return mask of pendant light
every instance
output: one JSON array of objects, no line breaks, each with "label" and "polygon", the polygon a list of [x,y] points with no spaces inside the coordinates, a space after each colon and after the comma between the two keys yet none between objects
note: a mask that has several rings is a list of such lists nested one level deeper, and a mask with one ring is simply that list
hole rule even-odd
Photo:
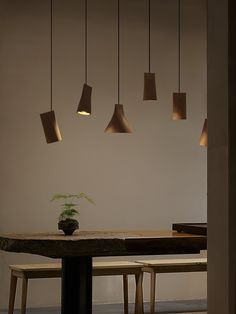
[{"label": "pendant light", "polygon": [[132,133],[132,131],[124,114],[124,111],[123,106],[120,102],[120,0],[117,0],[118,10],[117,15],[118,19],[118,37],[117,35],[118,41],[118,46],[117,44],[118,50],[118,102],[115,106],[114,112],[110,122],[109,123],[105,130],[105,133]]},{"label": "pendant light", "polygon": [[83,89],[81,98],[77,109],[77,113],[81,115],[91,115],[91,101],[92,87],[87,84],[88,78],[88,51],[87,46],[88,31],[87,33],[88,25],[88,11],[87,0],[85,0],[84,6],[85,10],[85,37],[84,35],[85,41],[84,45],[85,49],[85,82],[83,86]]},{"label": "pendant light", "polygon": [[186,119],[186,93],[181,92],[181,0],[178,0],[178,92],[173,93],[173,111],[172,116],[173,120],[182,120]]},{"label": "pendant light", "polygon": [[148,43],[149,63],[149,72],[144,73],[144,89],[143,100],[157,100],[156,91],[155,73],[151,73],[151,0],[147,0],[148,2]]},{"label": "pendant light", "polygon": [[[207,117],[204,121],[204,122],[200,138],[199,143],[200,146],[204,147],[208,147],[208,122]],[[208,30],[208,7],[207,5],[206,20],[206,27]],[[207,104],[206,106],[206,113],[207,111]],[[206,99],[208,98],[206,94]]]},{"label": "pendant light", "polygon": [[206,146],[208,146],[208,130],[207,119],[205,119],[202,131],[200,138],[200,146],[208,147]]},{"label": "pendant light", "polygon": [[57,142],[62,140],[61,134],[56,120],[55,113],[53,109],[53,51],[52,36],[53,16],[53,0],[51,0],[50,13],[51,20],[50,25],[50,50],[51,54],[50,55],[50,61],[51,65],[50,66],[50,110],[51,111],[40,114],[41,120],[43,127],[45,135],[46,141],[48,143],[52,143]]}]

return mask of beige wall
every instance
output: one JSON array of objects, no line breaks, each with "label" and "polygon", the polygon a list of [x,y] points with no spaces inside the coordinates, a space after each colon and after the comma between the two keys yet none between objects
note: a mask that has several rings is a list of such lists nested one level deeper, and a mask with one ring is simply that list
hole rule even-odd
[{"label": "beige wall", "polygon": [[[39,114],[49,109],[49,87],[48,12],[49,2],[45,0],[0,0],[0,98],[1,182],[0,232],[56,231],[56,222],[59,208],[48,200],[54,192],[86,192],[96,201],[96,207],[81,203],[80,225],[84,229],[169,229],[172,223],[178,221],[206,221],[206,150],[198,146],[199,133],[206,114],[206,49],[205,0],[183,0],[183,86],[188,98],[188,121],[176,122],[171,121],[172,94],[177,88],[177,48],[176,25],[177,0],[153,0],[153,31],[152,58],[158,84],[158,102],[143,103],[142,98],[143,72],[147,70],[147,40],[145,8],[145,0],[122,1],[121,68],[121,100],[124,104],[126,114],[134,130],[132,135],[109,135],[102,133],[111,118],[116,100],[116,0],[89,0],[89,80],[93,88],[93,114],[90,118],[78,117],[75,112],[84,78],[83,54],[82,1],[55,0],[54,98],[55,108],[63,137],[63,142],[50,145],[45,144]],[[160,275],[158,297],[162,299],[201,298],[206,296],[206,274]],[[30,283],[29,306],[59,305],[59,282],[51,280]],[[34,256],[0,253],[0,308],[6,308],[9,282],[8,264],[14,263],[42,261],[46,259]],[[94,296],[95,302],[121,302],[121,279],[108,279],[95,278]]]}]

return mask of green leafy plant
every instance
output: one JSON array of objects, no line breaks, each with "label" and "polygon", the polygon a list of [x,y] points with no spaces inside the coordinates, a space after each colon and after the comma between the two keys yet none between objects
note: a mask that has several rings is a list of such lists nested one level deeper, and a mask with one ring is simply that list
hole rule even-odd
[{"label": "green leafy plant", "polygon": [[74,219],[75,216],[79,214],[78,210],[74,207],[77,207],[78,206],[77,201],[80,199],[84,199],[93,204],[94,204],[93,200],[87,195],[84,193],[80,193],[78,194],[56,194],[52,197],[51,201],[59,200],[64,201],[61,205],[62,209],[61,213],[59,217],[59,221],[69,219]]}]

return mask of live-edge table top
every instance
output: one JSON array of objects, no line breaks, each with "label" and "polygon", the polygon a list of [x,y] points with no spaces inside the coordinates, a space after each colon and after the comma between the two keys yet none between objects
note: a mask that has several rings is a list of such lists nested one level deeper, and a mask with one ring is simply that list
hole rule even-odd
[{"label": "live-edge table top", "polygon": [[5,251],[23,253],[35,254],[53,258],[59,258],[73,256],[90,256],[94,257],[103,256],[120,256],[137,255],[192,254],[197,253],[207,248],[207,240],[206,236],[188,234],[186,233],[180,233],[173,231],[84,231],[82,230],[77,232],[72,236],[65,236],[61,233],[48,233],[4,234],[0,234],[0,249]]}]

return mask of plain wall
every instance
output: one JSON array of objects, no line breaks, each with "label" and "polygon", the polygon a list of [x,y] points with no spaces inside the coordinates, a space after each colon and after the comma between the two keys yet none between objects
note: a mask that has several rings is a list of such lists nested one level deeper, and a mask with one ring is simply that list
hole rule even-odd
[{"label": "plain wall", "polygon": [[[39,114],[49,110],[50,95],[49,14],[49,0],[0,0],[0,131],[1,154],[0,181],[1,187],[0,232],[43,232],[56,231],[60,205],[49,201],[53,193],[75,193],[83,191],[93,197],[96,207],[81,201],[80,210],[80,224],[82,229],[170,229],[173,222],[206,221],[206,149],[199,146],[199,137],[206,114],[206,6],[204,0],[183,0],[182,71],[182,91],[187,92],[187,109],[188,119],[184,121],[172,121],[172,92],[177,91],[177,0],[154,0],[152,10],[152,71],[156,72],[158,102],[143,102],[143,73],[148,70],[147,13],[146,0],[121,1],[121,101],[124,105],[126,115],[133,129],[133,134],[104,134],[104,130],[111,118],[117,98],[116,0],[89,0],[89,82],[93,87],[93,112],[91,117],[76,116],[76,110],[84,80],[83,1],[69,0],[56,0],[54,14],[54,107],[63,137],[62,143],[46,144],[40,120]],[[206,274],[163,275],[159,276],[158,299],[193,299],[206,297]],[[30,282],[29,307],[60,305],[60,287],[58,279]],[[7,305],[9,282],[8,264],[49,261],[42,257],[1,252],[0,257],[0,307],[4,309]],[[94,302],[109,303],[122,301],[121,278],[94,278]],[[145,279],[145,300],[148,296],[148,283]]]}]

